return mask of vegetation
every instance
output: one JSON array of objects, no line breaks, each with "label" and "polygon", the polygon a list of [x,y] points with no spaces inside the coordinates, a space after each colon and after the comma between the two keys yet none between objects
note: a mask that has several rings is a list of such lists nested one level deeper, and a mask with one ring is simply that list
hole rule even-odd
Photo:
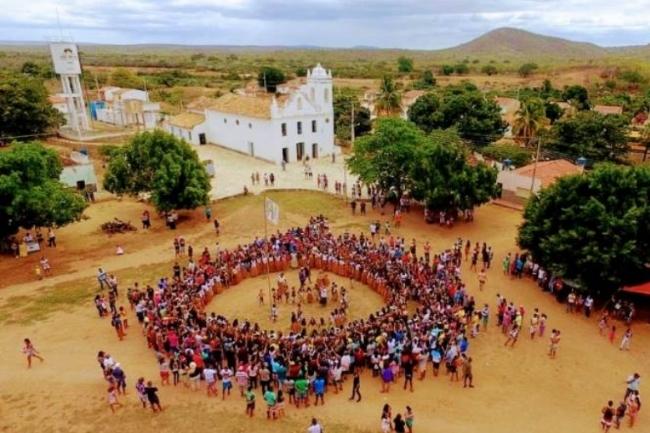
[{"label": "vegetation", "polygon": [[397,60],[398,66],[398,71],[401,73],[409,73],[413,71],[414,70],[413,59],[404,56],[400,56]]},{"label": "vegetation", "polygon": [[578,85],[574,85],[566,88],[562,94],[563,100],[570,103],[574,107],[578,110],[590,110],[590,105],[588,92],[585,87]]},{"label": "vegetation", "polygon": [[506,124],[501,117],[501,110],[494,100],[489,99],[472,84],[466,83],[458,86],[450,86],[444,89],[440,97],[436,94],[419,98],[409,109],[409,119],[426,132],[436,129],[444,129],[455,127],[462,138],[470,141],[476,145],[482,146],[501,138],[506,128]]},{"label": "vegetation", "polygon": [[459,75],[464,75],[468,73],[469,73],[469,66],[465,63],[459,63],[454,66],[454,71]]},{"label": "vegetation", "polygon": [[30,229],[35,226],[39,227],[62,226],[79,219],[86,206],[85,200],[77,193],[60,182],[59,178],[62,168],[58,155],[55,151],[47,149],[37,142],[21,143],[14,142],[8,151],[0,152],[0,222],[0,241],[14,234],[21,228]]},{"label": "vegetation", "polygon": [[518,71],[519,75],[523,77],[528,77],[534,73],[539,67],[536,63],[526,63],[522,65],[521,66]]},{"label": "vegetation", "polygon": [[499,72],[498,71],[497,67],[491,64],[487,64],[489,65],[486,65],[481,68],[481,72],[489,76],[495,75]]},{"label": "vegetation", "polygon": [[427,209],[454,212],[471,208],[488,200],[496,194],[496,172],[483,164],[473,167],[467,163],[466,154],[460,138],[454,130],[437,130],[428,135],[412,123],[399,118],[378,119],[374,133],[355,141],[354,154],[347,162],[351,171],[359,176],[364,182],[376,184],[393,199],[399,199],[406,191],[410,191],[414,198],[424,201]]},{"label": "vegetation", "polygon": [[413,84],[413,87],[417,89],[431,89],[435,87],[437,83],[437,81],[433,74],[432,70],[425,70],[422,74],[421,78]]},{"label": "vegetation", "polygon": [[36,135],[41,134],[62,124],[64,119],[58,111],[52,107],[48,100],[47,90],[40,79],[18,74],[0,74],[0,140],[16,137]]},{"label": "vegetation", "polygon": [[104,189],[119,195],[125,194],[136,195],[149,192],[153,203],[159,211],[169,211],[175,209],[193,209],[207,203],[209,199],[208,195],[210,188],[209,178],[195,151],[184,141],[163,131],[157,130],[153,132],[144,132],[137,135],[125,146],[112,154],[104,180]]},{"label": "vegetation", "polygon": [[519,231],[519,244],[530,251],[537,260],[554,273],[580,281],[590,293],[602,297],[610,295],[622,284],[634,282],[645,272],[645,264],[650,262],[650,166],[626,167],[607,164],[598,166],[594,170],[581,175],[564,177],[529,201],[524,213],[524,221]]},{"label": "vegetation", "polygon": [[375,105],[378,114],[388,116],[400,114],[401,109],[401,92],[399,91],[395,82],[391,76],[385,75],[380,84],[379,94],[376,100]]},{"label": "vegetation", "polygon": [[605,115],[592,111],[580,111],[574,116],[561,119],[553,123],[548,141],[544,143],[544,147],[575,159],[582,157],[586,158],[589,164],[601,161],[624,162],[629,148],[627,136],[629,120],[625,115]]},{"label": "vegetation", "polygon": [[453,74],[455,70],[454,66],[450,65],[443,65],[441,68],[440,73],[443,75],[448,76]]},{"label": "vegetation", "polygon": [[342,88],[335,92],[333,104],[334,110],[334,128],[336,137],[340,140],[348,141],[351,140],[351,112],[353,106],[354,108],[354,131],[355,137],[360,137],[368,133],[372,129],[371,114],[369,110],[361,105],[355,93],[348,88]]},{"label": "vegetation", "polygon": [[531,98],[521,100],[520,107],[516,113],[516,117],[513,124],[513,135],[517,141],[528,146],[536,139],[538,132],[543,126],[546,115],[544,102],[538,98]]},{"label": "vegetation", "polygon": [[261,68],[258,74],[257,80],[260,87],[265,88],[267,92],[273,93],[277,91],[277,86],[285,82],[286,78],[284,74],[280,69],[270,66],[266,66]]},{"label": "vegetation", "polygon": [[144,81],[138,78],[134,73],[127,69],[123,68],[117,68],[111,73],[110,80],[111,85],[124,88],[128,88],[143,89],[144,85]]},{"label": "vegetation", "polygon": [[481,154],[496,161],[502,162],[509,159],[515,167],[520,167],[526,165],[531,162],[532,156],[531,150],[516,145],[500,144],[494,144],[483,147],[481,150]]}]

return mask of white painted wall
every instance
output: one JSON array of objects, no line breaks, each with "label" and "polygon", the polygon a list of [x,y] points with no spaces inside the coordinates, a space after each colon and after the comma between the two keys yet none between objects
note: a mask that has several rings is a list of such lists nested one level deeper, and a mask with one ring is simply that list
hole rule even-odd
[{"label": "white painted wall", "polygon": [[[313,146],[316,145],[318,158],[335,153],[333,114],[332,74],[319,66],[309,71],[307,83],[289,95],[288,101],[281,108],[275,101],[271,106],[271,119],[264,119],[219,112],[207,109],[205,113],[207,126],[208,141],[250,155],[257,157],[277,163],[282,163],[283,149],[287,147],[289,154],[289,162],[297,162],[297,143],[304,143],[304,157],[308,156],[313,159]],[[298,133],[298,122],[302,122],[302,133]],[[286,135],[282,134],[282,123],[286,124]],[[312,129],[312,121],[316,121],[316,133]]]},{"label": "white painted wall", "polygon": [[[514,192],[521,196],[525,192],[529,192],[531,187],[532,178],[528,176],[523,176],[508,170],[503,170],[498,172],[497,182],[503,184],[503,190]],[[540,179],[536,178],[533,187],[533,191],[536,195],[540,190],[542,186]]]},{"label": "white painted wall", "polygon": [[170,133],[179,138],[183,139],[189,143],[196,146],[200,145],[199,134],[206,133],[206,140],[207,138],[207,122],[204,122],[191,129],[183,128],[175,126],[169,124],[165,124],[165,130]]}]

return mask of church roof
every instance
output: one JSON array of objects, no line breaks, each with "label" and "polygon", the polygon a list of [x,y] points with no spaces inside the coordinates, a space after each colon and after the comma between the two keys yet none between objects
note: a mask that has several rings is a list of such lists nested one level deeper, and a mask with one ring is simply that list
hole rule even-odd
[{"label": "church roof", "polygon": [[209,106],[208,110],[225,113],[242,115],[243,116],[267,119],[271,119],[271,105],[273,100],[272,96],[266,95],[242,95],[229,93],[222,96]]},{"label": "church roof", "polygon": [[191,129],[200,124],[205,122],[205,115],[201,114],[189,112],[185,112],[172,117],[168,120],[170,125],[179,127],[185,129]]}]

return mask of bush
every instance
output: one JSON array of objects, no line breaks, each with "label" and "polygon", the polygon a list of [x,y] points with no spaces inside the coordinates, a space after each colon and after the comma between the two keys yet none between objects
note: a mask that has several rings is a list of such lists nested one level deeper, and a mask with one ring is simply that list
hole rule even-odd
[{"label": "bush", "polygon": [[448,76],[453,74],[455,70],[454,66],[450,65],[442,65],[440,73],[443,75]]},{"label": "bush", "polygon": [[534,71],[538,69],[538,65],[535,63],[525,63],[520,67],[518,71],[519,75],[523,77],[527,77],[531,75]]},{"label": "bush", "polygon": [[481,68],[481,72],[489,76],[490,76],[494,75],[498,73],[498,69],[493,65],[486,65]]},{"label": "bush", "polygon": [[511,160],[514,166],[519,167],[526,165],[532,160],[532,153],[530,150],[514,145],[498,144],[494,144],[485,147],[480,151],[483,155],[491,159],[501,162],[507,159]]}]

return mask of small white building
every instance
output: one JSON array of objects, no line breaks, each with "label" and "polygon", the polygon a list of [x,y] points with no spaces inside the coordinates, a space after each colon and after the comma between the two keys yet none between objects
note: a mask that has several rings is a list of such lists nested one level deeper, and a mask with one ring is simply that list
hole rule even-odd
[{"label": "small white building", "polygon": [[129,89],[110,86],[100,89],[100,101],[105,103],[96,107],[96,119],[100,121],[118,126],[126,127],[131,126],[140,126],[146,129],[152,129],[156,127],[160,119],[160,104],[156,103],[150,102],[148,92],[136,89]]},{"label": "small white building", "polygon": [[62,114],[65,120],[63,126],[70,126],[71,121],[70,120],[70,115],[68,109],[68,105],[64,94],[57,93],[48,97],[48,100],[52,106],[54,108]]},{"label": "small white building", "polygon": [[[258,89],[252,92],[228,93],[208,104],[194,104],[190,112],[172,117],[166,122],[165,130],[194,144],[213,143],[246,154],[276,163],[300,161],[306,158],[317,158],[334,153],[334,131],[332,81],[332,75],[319,64],[308,72],[306,80],[295,85],[279,86],[277,94],[268,94]],[[203,107],[203,122],[200,112]]]}]

